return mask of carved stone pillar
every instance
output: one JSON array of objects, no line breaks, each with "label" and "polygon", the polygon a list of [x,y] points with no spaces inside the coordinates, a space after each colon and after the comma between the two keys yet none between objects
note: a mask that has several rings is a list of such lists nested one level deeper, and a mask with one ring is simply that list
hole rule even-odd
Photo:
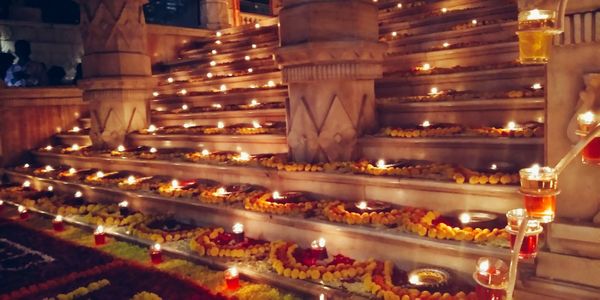
[{"label": "carved stone pillar", "polygon": [[359,154],[356,147],[358,138],[364,134],[373,131],[377,125],[375,107],[374,79],[382,76],[381,62],[387,45],[378,42],[377,6],[370,0],[334,0],[320,1],[298,0],[284,0],[280,15],[280,25],[281,47],[277,52],[277,58],[283,69],[283,80],[288,84],[289,94],[289,102],[287,106],[288,130],[288,141],[291,158],[296,161],[307,162],[323,162],[354,159]]},{"label": "carved stone pillar", "polygon": [[150,60],[146,53],[146,26],[142,6],[148,0],[80,0],[81,6],[81,31],[85,54],[82,59],[84,80],[79,81],[79,85],[84,91],[84,100],[89,103],[92,123],[91,138],[95,147],[114,147],[123,143],[127,134],[133,131],[146,127],[149,119],[148,97],[150,88],[154,85],[151,75],[151,69]]},{"label": "carved stone pillar", "polygon": [[210,29],[220,29],[230,27],[229,20],[229,9],[228,0],[200,0],[200,20],[201,26]]}]

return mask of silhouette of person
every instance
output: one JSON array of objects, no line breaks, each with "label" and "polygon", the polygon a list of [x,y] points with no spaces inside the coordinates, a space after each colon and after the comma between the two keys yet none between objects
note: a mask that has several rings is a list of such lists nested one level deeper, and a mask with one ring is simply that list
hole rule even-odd
[{"label": "silhouette of person", "polygon": [[6,86],[13,87],[38,86],[46,84],[46,69],[43,63],[33,61],[30,59],[31,51],[31,46],[29,42],[24,40],[18,40],[15,44],[15,53],[19,60],[8,69],[5,78]]},{"label": "silhouette of person", "polygon": [[82,79],[83,77],[82,63],[78,63],[76,67],[76,72],[75,76],[72,83],[76,85],[78,81]]},{"label": "silhouette of person", "polygon": [[[0,78],[5,78],[6,73],[13,63],[15,58],[11,53],[8,53],[0,52]],[[0,79],[0,87],[4,87],[4,81]]]},{"label": "silhouette of person", "polygon": [[48,85],[53,86],[63,85],[63,81],[66,74],[65,70],[62,67],[58,66],[53,66],[48,70],[47,75],[48,81]]}]

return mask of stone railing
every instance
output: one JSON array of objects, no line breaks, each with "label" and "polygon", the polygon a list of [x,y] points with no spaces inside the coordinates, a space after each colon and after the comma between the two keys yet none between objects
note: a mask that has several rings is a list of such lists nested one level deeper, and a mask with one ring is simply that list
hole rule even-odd
[{"label": "stone railing", "polygon": [[581,12],[566,15],[564,21],[564,32],[556,37],[554,41],[555,45],[565,45],[587,43],[596,42],[600,42],[600,11],[589,11],[587,12]]},{"label": "stone railing", "polygon": [[62,87],[58,88],[18,88],[2,89],[0,93],[0,165],[4,166],[22,162],[27,159],[27,150],[45,145],[51,142],[51,137],[58,131],[74,126],[79,118],[87,112],[87,106],[82,100],[82,91],[75,87]]}]

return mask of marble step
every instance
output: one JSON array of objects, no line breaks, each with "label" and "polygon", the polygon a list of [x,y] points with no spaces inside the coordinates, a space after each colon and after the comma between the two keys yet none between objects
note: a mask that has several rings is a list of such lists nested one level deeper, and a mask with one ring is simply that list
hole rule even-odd
[{"label": "marble step", "polygon": [[472,71],[460,71],[444,74],[409,76],[396,76],[389,74],[383,78],[376,81],[376,89],[378,98],[392,97],[402,95],[425,95],[430,93],[432,87],[436,87],[439,91],[450,90],[465,91],[463,90],[482,91],[509,90],[515,86],[524,87],[528,87],[535,83],[539,83],[544,82],[545,74],[545,66],[519,66],[517,67],[511,67]]},{"label": "marble step", "polygon": [[445,30],[453,25],[466,23],[474,19],[481,20],[505,19],[516,18],[518,11],[517,6],[513,4],[503,5],[487,6],[478,6],[460,10],[450,10],[446,13],[437,12],[440,14],[423,18],[418,15],[411,15],[409,19],[393,19],[380,21],[380,34],[386,34],[395,31],[400,34],[404,33],[419,34],[434,32],[436,30]]},{"label": "marble step", "polygon": [[180,93],[184,89],[188,92],[198,92],[219,91],[221,86],[225,85],[227,89],[246,88],[251,88],[252,86],[263,87],[270,81],[277,85],[281,83],[282,77],[280,70],[272,70],[272,71],[260,73],[253,73],[244,75],[221,78],[206,79],[201,81],[183,82],[176,82],[169,84],[159,86],[154,90],[162,94],[173,94]]},{"label": "marble step", "polygon": [[499,162],[508,162],[519,168],[529,166],[535,163],[542,164],[544,160],[544,138],[498,138],[476,137],[442,137],[420,138],[369,137],[364,137],[359,140],[359,147],[363,157],[375,160],[383,158],[392,160],[401,158],[423,160],[434,158],[439,161],[458,164],[474,169],[483,169]]},{"label": "marble step", "polygon": [[[242,57],[242,59],[231,63],[226,63],[216,62],[220,64],[211,67],[208,62],[199,65],[191,66],[187,68],[179,70],[175,70],[160,74],[154,74],[153,77],[157,79],[160,85],[169,85],[168,78],[171,78],[177,82],[188,81],[211,81],[207,74],[210,72],[215,80],[219,76],[223,76],[229,74],[234,74],[234,77],[239,76],[240,73],[247,75],[258,74],[271,71],[278,68],[275,62],[270,55],[266,57],[254,57],[247,61]],[[252,72],[248,71],[252,68]]]},{"label": "marble step", "polygon": [[288,90],[286,86],[279,86],[275,88],[268,88],[248,89],[237,91],[229,91],[226,93],[219,92],[202,95],[178,95],[172,92],[170,93],[161,92],[158,97],[154,97],[151,101],[151,107],[154,109],[160,109],[164,110],[173,109],[179,107],[183,104],[187,104],[191,107],[202,106],[209,106],[215,103],[219,103],[223,105],[240,104],[245,104],[250,103],[252,99],[265,103],[272,102],[282,102],[288,97]]},{"label": "marble step", "polygon": [[171,213],[181,220],[212,224],[229,228],[234,221],[243,223],[246,234],[273,240],[292,240],[302,245],[307,245],[318,236],[327,239],[327,249],[333,253],[341,253],[359,259],[375,258],[394,261],[399,267],[410,269],[421,266],[437,266],[449,269],[464,280],[469,280],[474,264],[478,257],[485,256],[508,258],[509,250],[507,249],[462,242],[424,238],[417,235],[382,229],[376,230],[370,227],[334,223],[317,218],[307,218],[268,214],[250,211],[237,207],[207,204],[186,199],[175,199],[152,194],[122,191],[117,189],[65,182],[57,180],[39,178],[8,171],[7,175],[13,180],[19,182],[30,180],[33,186],[46,186],[50,184],[57,189],[71,192],[82,191],[85,198],[116,202],[127,200],[132,208],[148,212]]},{"label": "marble step", "polygon": [[411,126],[427,120],[433,123],[454,123],[469,126],[476,126],[500,124],[507,124],[511,121],[522,123],[533,121],[543,122],[545,118],[545,98],[507,98],[505,99],[476,99],[468,100],[395,103],[391,100],[379,99],[377,105],[379,119],[381,126]]},{"label": "marble step", "polygon": [[384,73],[388,73],[400,70],[405,70],[411,68],[421,67],[425,63],[429,64],[431,68],[449,68],[459,65],[463,66],[478,65],[484,64],[489,62],[504,61],[514,61],[518,59],[519,55],[518,42],[514,41],[491,44],[460,48],[407,54],[388,55],[385,59],[383,66]]},{"label": "marble step", "polygon": [[222,121],[228,124],[245,123],[251,123],[254,121],[262,122],[273,121],[285,121],[285,108],[279,108],[277,109],[264,109],[244,110],[224,111],[193,113],[160,113],[162,114],[153,113],[151,117],[152,123],[158,126],[173,126],[180,125],[191,122],[197,125],[213,125],[220,121]]},{"label": "marble step", "polygon": [[[399,23],[392,22],[388,24],[381,24],[379,28],[380,36],[390,36],[391,32],[396,32],[401,38],[404,34],[415,35],[422,35],[451,30],[455,26],[469,23],[475,19],[479,22],[499,20],[516,20],[518,12],[515,5],[508,5],[497,7],[486,7],[464,11],[450,12],[441,15],[428,18],[415,22],[407,23],[403,22]],[[489,25],[484,25],[476,27],[484,27]]]},{"label": "marble step", "polygon": [[482,210],[504,214],[509,210],[523,206],[522,199],[518,193],[518,187],[514,186],[457,184],[452,182],[416,179],[408,179],[380,176],[372,176],[342,173],[310,172],[291,172],[259,167],[210,164],[132,159],[124,159],[117,157],[89,157],[34,151],[33,155],[40,164],[60,165],[65,164],[78,168],[90,168],[109,165],[116,170],[134,170],[147,174],[159,174],[182,178],[193,176],[219,181],[225,184],[242,182],[264,186],[274,190],[302,190],[342,199],[372,199],[385,201],[397,205],[404,205],[439,210],[443,213],[452,211],[461,207],[468,207],[473,210]]},{"label": "marble step", "polygon": [[[411,2],[390,1],[379,5],[379,21],[382,22],[389,21],[387,22],[401,21],[422,16],[434,11],[441,11],[442,8],[446,8],[449,10],[457,10],[481,7],[490,7],[503,6],[507,4],[507,1],[501,0],[438,0],[427,0],[426,4],[414,7],[409,7]],[[399,2],[403,7],[398,7]]]}]

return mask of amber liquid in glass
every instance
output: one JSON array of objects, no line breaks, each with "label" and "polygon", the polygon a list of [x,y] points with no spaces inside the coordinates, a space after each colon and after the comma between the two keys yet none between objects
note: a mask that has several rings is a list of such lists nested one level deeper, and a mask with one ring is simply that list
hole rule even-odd
[{"label": "amber liquid in glass", "polygon": [[[539,235],[535,234],[531,234],[533,235],[525,236],[524,238],[522,246],[519,252],[519,257],[522,259],[529,259],[534,258],[537,254]],[[516,241],[516,235],[510,234],[510,243],[512,249]]]},{"label": "amber liquid in glass", "polygon": [[594,164],[600,164],[600,138],[595,138],[583,149],[582,154],[583,160],[585,163]]},{"label": "amber liquid in glass", "polygon": [[480,300],[504,300],[506,297],[506,291],[503,289],[493,289],[481,286],[482,285],[477,285],[476,287],[476,291],[477,299]]},{"label": "amber liquid in glass", "polygon": [[540,222],[547,223],[553,221],[556,209],[556,195],[524,195],[525,203],[525,207],[528,213],[531,217],[540,221]]},{"label": "amber liquid in glass", "polygon": [[548,62],[550,48],[551,48],[554,35],[541,30],[537,31],[524,31],[518,32],[520,56],[520,62],[523,64],[539,64]]}]

